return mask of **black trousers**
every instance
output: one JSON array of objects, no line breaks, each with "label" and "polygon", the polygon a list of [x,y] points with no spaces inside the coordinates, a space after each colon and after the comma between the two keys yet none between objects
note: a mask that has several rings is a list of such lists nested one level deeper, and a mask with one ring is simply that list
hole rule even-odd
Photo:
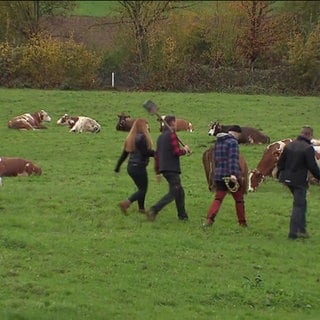
[{"label": "black trousers", "polygon": [[145,209],[145,199],[148,187],[148,177],[146,167],[141,165],[136,164],[128,163],[127,170],[128,173],[130,177],[131,177],[138,189],[136,192],[131,195],[128,199],[131,203],[137,201],[138,201],[138,205],[139,209]]},{"label": "black trousers", "polygon": [[181,184],[180,175],[179,173],[175,172],[162,172],[163,175],[167,181],[169,185],[169,190],[167,194],[166,194],[153,206],[150,208],[156,213],[158,213],[161,209],[174,200],[175,200],[176,208],[178,213],[178,217],[182,219],[188,217],[185,208],[185,193],[183,188]]},{"label": "black trousers", "polygon": [[307,202],[306,198],[307,188],[306,186],[292,186],[288,185],[289,188],[293,196],[293,205],[291,214],[290,225],[289,236],[295,236],[299,233],[297,232],[305,233],[306,231],[306,218]]}]

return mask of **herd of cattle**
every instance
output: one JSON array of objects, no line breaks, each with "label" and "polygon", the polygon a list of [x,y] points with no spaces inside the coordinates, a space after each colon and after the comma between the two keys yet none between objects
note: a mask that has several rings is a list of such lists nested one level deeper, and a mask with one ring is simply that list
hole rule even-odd
[{"label": "herd of cattle", "polygon": [[[2,184],[2,178],[7,177],[37,175],[41,175],[42,169],[32,161],[21,158],[13,157],[0,157],[0,187]],[[44,129],[48,128],[42,124],[45,122],[51,122],[51,118],[47,112],[43,110],[33,113],[26,113],[15,117],[8,121],[8,128],[22,130],[32,130]],[[66,114],[57,120],[57,124],[68,127],[70,132],[74,132],[78,133],[87,132],[98,133],[101,129],[101,125],[96,121],[88,117],[82,116],[70,116]]]},{"label": "herd of cattle", "polygon": [[[246,191],[256,191],[259,185],[264,181],[266,177],[276,177],[277,162],[286,144],[293,140],[289,138],[277,141],[270,144],[270,138],[259,130],[251,127],[242,127],[242,132],[239,138],[239,144],[269,144],[265,149],[261,159],[254,170],[249,171],[245,158],[241,154],[239,159],[242,175],[242,185]],[[31,175],[31,174],[40,175],[42,172],[41,168],[31,161],[20,158],[0,157],[0,186],[2,183],[2,177],[12,176]],[[46,129],[42,122],[50,122],[51,118],[46,111],[42,110],[34,113],[28,113],[17,116],[8,121],[8,129],[29,130]],[[85,132],[97,133],[101,131],[101,125],[95,120],[85,116],[71,116],[65,114],[57,120],[56,124],[68,127],[70,132],[80,133]],[[203,153],[202,160],[207,180],[209,186],[209,190],[214,191],[214,186],[212,179],[214,169],[213,154],[212,147]],[[116,130],[121,131],[130,131],[133,124],[136,119],[122,113],[118,115],[118,121],[116,125]],[[214,136],[221,132],[227,132],[231,125],[223,125],[218,122],[211,122],[208,134]],[[185,119],[177,118],[177,131],[186,131],[193,132],[194,128],[191,122]],[[320,140],[313,140],[317,162],[320,168]],[[162,131],[164,122],[159,119],[160,125],[159,130]],[[161,116],[162,120],[165,117]],[[312,175],[310,179],[312,182]]]}]

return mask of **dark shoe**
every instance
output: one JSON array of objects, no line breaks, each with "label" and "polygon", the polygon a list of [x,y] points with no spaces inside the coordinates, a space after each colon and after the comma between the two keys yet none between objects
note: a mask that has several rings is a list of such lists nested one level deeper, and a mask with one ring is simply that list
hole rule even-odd
[{"label": "dark shoe", "polygon": [[120,201],[119,206],[122,212],[126,214],[129,207],[130,207],[131,203],[129,200],[125,200],[121,202]]},{"label": "dark shoe", "polygon": [[298,238],[298,235],[296,234],[290,234],[289,233],[288,238],[294,240]]},{"label": "dark shoe", "polygon": [[305,239],[310,238],[310,235],[306,232],[298,232],[298,233],[297,237],[300,238]]},{"label": "dark shoe", "polygon": [[212,226],[214,222],[214,218],[209,218],[206,220],[207,221],[203,223],[203,227],[211,227]]},{"label": "dark shoe", "polygon": [[240,225],[240,226],[245,228],[248,227],[247,223],[246,222],[242,222],[238,224]]},{"label": "dark shoe", "polygon": [[148,220],[152,222],[155,221],[156,217],[156,212],[152,209],[148,209],[150,210],[146,211],[146,215]]},{"label": "dark shoe", "polygon": [[144,209],[139,209],[139,211],[138,209],[139,213],[146,214],[146,210]]},{"label": "dark shoe", "polygon": [[187,215],[183,216],[178,216],[179,220],[184,221],[188,221],[188,219],[189,219]]}]

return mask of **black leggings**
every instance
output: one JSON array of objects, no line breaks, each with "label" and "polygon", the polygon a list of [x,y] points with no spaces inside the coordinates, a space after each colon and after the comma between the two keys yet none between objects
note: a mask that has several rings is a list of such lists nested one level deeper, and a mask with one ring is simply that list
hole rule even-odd
[{"label": "black leggings", "polygon": [[133,180],[138,189],[136,192],[131,195],[128,199],[131,203],[135,201],[139,201],[138,202],[139,209],[145,209],[145,197],[147,192],[148,186],[148,177],[146,167],[137,164],[133,164],[129,163],[127,167],[127,171],[129,175]]}]

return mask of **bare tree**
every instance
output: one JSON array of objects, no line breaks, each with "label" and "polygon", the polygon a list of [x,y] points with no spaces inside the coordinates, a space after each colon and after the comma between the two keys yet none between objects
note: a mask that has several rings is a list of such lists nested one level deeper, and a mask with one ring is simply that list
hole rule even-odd
[{"label": "bare tree", "polygon": [[132,27],[132,32],[135,39],[138,59],[140,63],[144,62],[148,55],[148,38],[150,27],[161,19],[165,19],[165,15],[171,8],[171,1],[118,1],[122,7],[122,16],[123,22],[131,23],[130,24]]}]

